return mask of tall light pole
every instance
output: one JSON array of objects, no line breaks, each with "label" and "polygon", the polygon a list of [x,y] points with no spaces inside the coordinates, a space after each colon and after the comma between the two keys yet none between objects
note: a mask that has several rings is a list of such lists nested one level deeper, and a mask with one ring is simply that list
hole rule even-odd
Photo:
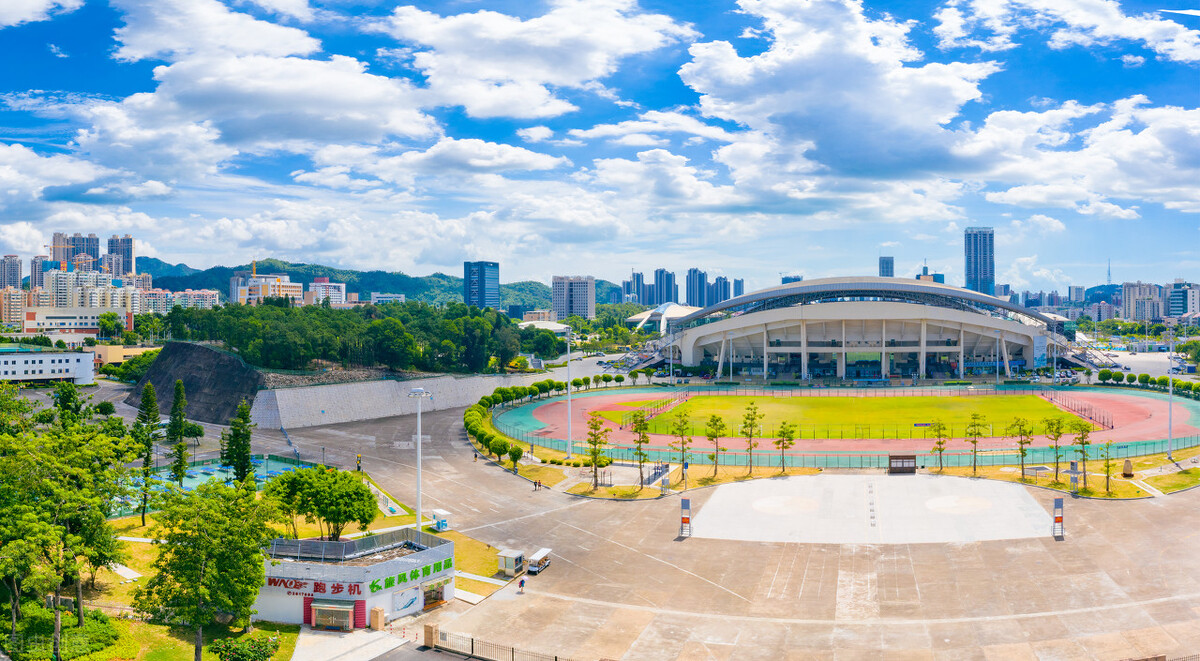
[{"label": "tall light pole", "polygon": [[566,376],[568,417],[567,424],[567,447],[566,454],[568,459],[572,458],[573,435],[572,434],[572,413],[571,390],[572,388],[570,368],[571,364],[571,342],[573,330],[568,324],[567,339],[568,348],[567,355],[567,369]]},{"label": "tall light pole", "polygon": [[1174,462],[1172,453],[1173,435],[1173,383],[1172,368],[1174,360],[1174,333],[1172,328],[1168,335],[1169,340],[1168,365],[1169,398],[1168,417],[1167,454],[1168,461]]},{"label": "tall light pole", "polygon": [[673,337],[670,320],[666,320],[666,327],[668,335],[667,345],[667,349],[669,353],[669,374],[670,382],[673,386],[675,382],[673,367]]},{"label": "tall light pole", "polygon": [[408,398],[417,398],[417,430],[416,439],[417,461],[416,498],[416,529],[420,532],[422,525],[422,428],[421,416],[423,399],[432,398],[433,394],[421,387],[411,388]]},{"label": "tall light pole", "polygon": [[996,359],[995,363],[996,369],[996,385],[1000,386],[1000,366],[1001,362],[1000,347],[1001,330],[996,330],[996,344],[995,355]]}]

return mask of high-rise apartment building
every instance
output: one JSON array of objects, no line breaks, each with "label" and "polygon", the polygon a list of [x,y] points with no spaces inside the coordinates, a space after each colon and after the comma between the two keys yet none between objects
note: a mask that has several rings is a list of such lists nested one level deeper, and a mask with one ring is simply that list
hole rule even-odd
[{"label": "high-rise apartment building", "polygon": [[1008,299],[1012,294],[1011,286],[1008,284],[996,284],[995,287],[995,296],[999,298]]},{"label": "high-rise apartment building", "polygon": [[650,305],[649,299],[651,298],[649,288],[645,285],[643,273],[631,272],[630,279],[622,282],[622,293],[624,301],[646,305]]},{"label": "high-rise apartment building", "polygon": [[561,321],[571,316],[579,316],[586,319],[595,319],[595,281],[593,276],[554,276],[552,282],[552,307],[557,321]]},{"label": "high-rise apartment building", "polygon": [[337,305],[346,303],[346,284],[331,282],[328,277],[316,277],[309,285],[309,293],[314,304],[322,304],[327,297],[332,305]]},{"label": "high-rise apartment building", "polygon": [[1162,301],[1162,288],[1157,284],[1138,282],[1127,282],[1122,284],[1121,318],[1130,321],[1146,321],[1161,318],[1163,310]]},{"label": "high-rise apartment building", "polygon": [[25,308],[25,292],[19,288],[5,287],[0,290],[0,322],[6,325],[20,327],[23,320]]},{"label": "high-rise apartment building", "polygon": [[1085,299],[1085,287],[1081,286],[1068,286],[1068,301],[1071,303],[1082,303]]},{"label": "high-rise apartment building", "polygon": [[22,289],[22,264],[19,255],[5,255],[0,262],[0,288],[11,287],[18,289]]},{"label": "high-rise apartment building", "polygon": [[744,295],[745,292],[744,281],[743,279],[733,279],[733,297],[738,297]]},{"label": "high-rise apartment building", "polygon": [[72,247],[72,254],[71,259],[75,262],[77,270],[98,270],[100,266],[100,241],[98,235],[91,233],[85,236],[76,232],[70,239]]},{"label": "high-rise apartment building", "polygon": [[303,305],[303,284],[290,282],[290,276],[283,274],[259,274],[239,271],[231,278],[229,298],[233,302],[241,304],[252,305],[260,304],[265,298],[290,298],[295,305]]},{"label": "high-rise apartment building", "polygon": [[119,254],[110,253],[105,254],[101,259],[100,266],[101,270],[115,277],[122,277],[125,275],[124,266],[124,258]]},{"label": "high-rise apartment building", "polygon": [[109,271],[115,276],[136,273],[136,263],[135,240],[131,235],[127,234],[122,237],[114,235],[107,240],[107,251],[109,255],[115,255],[119,256],[121,260],[119,272],[115,271]]},{"label": "high-rise apartment building", "polygon": [[478,307],[499,309],[500,304],[499,281],[499,266],[497,262],[481,261],[474,262],[464,262],[464,303]]},{"label": "high-rise apartment building", "polygon": [[894,277],[894,256],[880,256],[878,259],[878,273],[879,277]]},{"label": "high-rise apartment building", "polygon": [[678,289],[675,281],[675,277],[674,273],[662,268],[654,270],[654,300],[646,304],[655,306],[670,302],[678,302]]},{"label": "high-rise apartment building", "polygon": [[989,295],[995,294],[994,235],[993,227],[969,227],[965,229],[964,240],[965,266],[965,288]]},{"label": "high-rise apartment building", "polygon": [[69,262],[74,255],[74,249],[70,237],[65,233],[57,232],[52,235],[51,254],[51,260],[55,262]]},{"label": "high-rise apartment building", "polygon": [[31,258],[30,283],[30,288],[39,287],[44,287],[44,274],[49,257],[45,255],[38,255]]},{"label": "high-rise apartment building", "polygon": [[687,273],[685,284],[685,299],[686,305],[694,307],[707,307],[708,282],[706,272],[702,271],[697,268],[690,268]]},{"label": "high-rise apartment building", "polygon": [[712,305],[723,302],[731,298],[731,290],[730,281],[724,276],[717,276],[709,287],[708,298],[708,305]]}]

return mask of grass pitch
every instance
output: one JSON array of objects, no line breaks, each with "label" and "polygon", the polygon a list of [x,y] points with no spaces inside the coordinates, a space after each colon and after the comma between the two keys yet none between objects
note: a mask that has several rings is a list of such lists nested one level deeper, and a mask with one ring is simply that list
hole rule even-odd
[{"label": "grass pitch", "polygon": [[[920,438],[928,435],[928,427],[920,426],[939,419],[949,426],[953,437],[962,437],[973,412],[982,414],[990,427],[985,436],[1004,436],[1015,417],[1023,417],[1034,425],[1034,434],[1044,434],[1044,419],[1052,416],[1073,422],[1079,418],[1034,395],[952,397],[785,397],[694,396],[673,410],[651,420],[651,433],[668,434],[679,413],[688,419],[694,434],[701,435],[711,415],[718,415],[731,430],[725,436],[737,436],[747,406],[753,401],[764,415],[760,437],[773,437],[780,423],[786,421],[798,427],[801,438]],[[600,413],[610,420],[620,422],[623,415],[636,406],[620,406]]]}]

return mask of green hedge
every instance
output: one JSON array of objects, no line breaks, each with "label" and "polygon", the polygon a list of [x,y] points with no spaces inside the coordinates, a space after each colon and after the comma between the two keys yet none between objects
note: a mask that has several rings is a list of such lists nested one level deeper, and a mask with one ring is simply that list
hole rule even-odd
[{"label": "green hedge", "polygon": [[[17,644],[13,644],[7,635],[0,637],[0,645],[14,661],[37,661],[52,659],[54,622],[54,612],[35,602],[22,605],[23,618],[17,622]],[[82,628],[75,626],[76,618],[72,613],[63,612],[60,645],[62,659],[69,660],[81,658],[109,647],[118,641],[119,635],[114,625],[106,614],[85,608],[85,624]]]}]

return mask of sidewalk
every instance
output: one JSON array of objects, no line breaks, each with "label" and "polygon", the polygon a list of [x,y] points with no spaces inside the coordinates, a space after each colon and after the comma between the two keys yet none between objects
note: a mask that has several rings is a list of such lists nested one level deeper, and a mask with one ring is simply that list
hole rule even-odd
[{"label": "sidewalk", "polygon": [[350,632],[336,632],[316,631],[306,626],[301,628],[291,660],[296,661],[369,661],[385,654],[410,641],[403,638],[384,631],[358,630]]}]

